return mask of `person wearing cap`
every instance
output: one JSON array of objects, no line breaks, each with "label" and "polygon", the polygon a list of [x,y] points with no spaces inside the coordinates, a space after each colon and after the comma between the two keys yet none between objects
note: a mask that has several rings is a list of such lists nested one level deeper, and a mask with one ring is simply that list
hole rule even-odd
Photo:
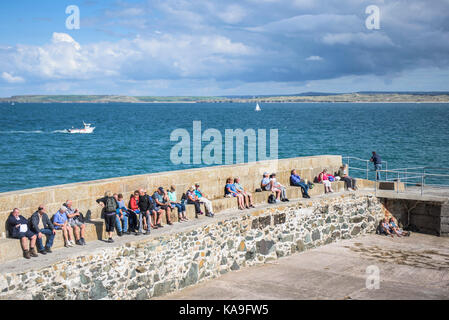
[{"label": "person wearing cap", "polygon": [[63,206],[54,214],[53,219],[53,224],[55,229],[58,230],[62,230],[65,243],[65,247],[71,247],[75,244],[73,242],[72,244],[73,238],[73,234],[72,229],[68,223],[67,210],[68,209],[64,206]]},{"label": "person wearing cap", "polygon": [[[52,252],[51,250],[56,232],[53,224],[48,217],[45,207],[41,204],[38,208],[38,210],[33,213],[31,217],[29,222],[29,226],[31,231],[37,234],[37,238],[36,242],[38,249],[39,253],[44,255]],[[46,238],[45,248],[42,243],[42,238],[44,234]]]},{"label": "person wearing cap", "polygon": [[[171,211],[171,206],[163,188],[164,187],[160,187],[154,192],[153,197],[153,199],[155,203],[160,209],[160,210],[165,211],[166,215],[167,224],[172,226],[171,217],[170,219]],[[160,220],[157,225],[158,227],[162,227]]]},{"label": "person wearing cap", "polygon": [[201,186],[197,183],[196,185],[195,183],[195,189],[194,191],[198,198],[198,200],[200,203],[204,203],[204,204],[206,211],[206,216],[211,217],[215,216],[214,215],[211,201],[205,197],[205,196],[201,191],[199,187]]},{"label": "person wearing cap", "polygon": [[85,234],[85,227],[84,218],[82,214],[80,213],[78,209],[74,208],[72,208],[72,202],[71,200],[67,200],[64,204],[64,205],[67,209],[66,213],[68,218],[68,223],[71,228],[72,226],[75,236],[75,241],[77,245],[86,245],[85,238],[84,240]]},{"label": "person wearing cap", "polygon": [[188,204],[193,204],[195,207],[195,211],[196,217],[197,219],[198,215],[203,215],[198,197],[195,193],[195,186],[191,185],[186,193],[187,201]]},{"label": "person wearing cap", "polygon": [[14,208],[7,220],[8,231],[10,236],[16,239],[20,239],[24,258],[29,259],[32,257],[38,257],[38,256],[35,250],[36,239],[37,237],[35,233],[29,230],[28,224],[28,220],[20,214],[19,208]]}]

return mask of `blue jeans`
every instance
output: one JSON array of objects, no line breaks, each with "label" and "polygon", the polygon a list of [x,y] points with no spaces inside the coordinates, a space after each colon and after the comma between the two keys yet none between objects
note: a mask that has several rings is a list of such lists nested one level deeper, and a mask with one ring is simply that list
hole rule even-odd
[{"label": "blue jeans", "polygon": [[171,202],[172,208],[175,207],[176,207],[178,211],[178,215],[179,215],[184,212],[185,212],[186,208],[185,209],[185,204],[183,203],[179,203]]},{"label": "blue jeans", "polygon": [[[54,235],[52,230],[50,229],[41,229],[40,232],[46,236],[46,240],[45,249],[49,249],[52,247],[55,235]],[[43,251],[44,249],[44,247],[42,243],[42,238],[40,238],[38,237],[36,242],[39,251]]]},{"label": "blue jeans", "polygon": [[123,227],[122,229],[122,225],[120,217],[120,210],[118,209],[117,208],[118,212],[116,215],[116,225],[118,232],[126,232],[128,231],[128,213],[123,213]]},{"label": "blue jeans", "polygon": [[308,192],[309,186],[307,185],[303,182],[299,182],[295,183],[295,186],[297,186],[301,187],[303,195],[304,195],[308,196]]},{"label": "blue jeans", "polygon": [[142,219],[143,221],[143,216],[145,216],[147,225],[147,232],[150,232],[151,220],[151,212],[149,213],[144,212],[146,213],[141,212],[139,215],[139,232],[142,233],[143,233],[143,226]]},{"label": "blue jeans", "polygon": [[378,170],[382,170],[382,165],[380,164],[375,164],[374,167],[375,165],[375,169],[377,172],[376,180],[381,180],[381,175],[379,171],[378,173]]}]

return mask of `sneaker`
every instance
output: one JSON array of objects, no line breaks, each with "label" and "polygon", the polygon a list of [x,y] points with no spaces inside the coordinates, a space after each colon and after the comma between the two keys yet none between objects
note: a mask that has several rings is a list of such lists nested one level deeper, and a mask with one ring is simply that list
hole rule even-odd
[{"label": "sneaker", "polygon": [[135,232],[135,235],[137,236],[143,234],[139,231]]},{"label": "sneaker", "polygon": [[52,250],[50,248],[46,248],[45,251],[47,253],[52,253]]},{"label": "sneaker", "polygon": [[44,255],[48,254],[47,253],[45,249],[43,250],[37,251],[41,254]]},{"label": "sneaker", "polygon": [[275,203],[280,203],[280,200],[278,199],[274,200],[277,202]]},{"label": "sneaker", "polygon": [[289,199],[287,198],[284,199],[285,202],[289,202]]},{"label": "sneaker", "polygon": [[173,225],[174,224],[170,221],[166,223],[169,225]]},{"label": "sneaker", "polygon": [[80,239],[78,241],[77,239],[75,243],[77,244],[75,245],[83,245],[82,242],[82,240]]},{"label": "sneaker", "polygon": [[70,241],[67,241],[64,246],[68,248],[71,247],[72,247],[72,245]]},{"label": "sneaker", "polygon": [[81,238],[80,240],[82,245],[86,245],[86,242],[84,238]]},{"label": "sneaker", "polygon": [[111,238],[110,238],[106,241],[109,243],[113,243],[115,241]]},{"label": "sneaker", "polygon": [[126,231],[125,233],[124,231],[124,234],[129,235],[132,233],[130,231]]},{"label": "sneaker", "polygon": [[36,252],[35,248],[30,248],[30,251],[29,252],[31,257],[38,257],[37,253]]},{"label": "sneaker", "polygon": [[155,225],[159,228],[163,228],[164,227],[160,224]]},{"label": "sneaker", "polygon": [[123,234],[120,230],[117,234],[120,238]]}]

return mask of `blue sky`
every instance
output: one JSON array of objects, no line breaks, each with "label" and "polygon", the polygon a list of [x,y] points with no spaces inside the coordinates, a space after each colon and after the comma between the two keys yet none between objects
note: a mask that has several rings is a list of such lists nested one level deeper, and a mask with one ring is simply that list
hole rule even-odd
[{"label": "blue sky", "polygon": [[[449,0],[343,0],[337,1],[315,0],[230,0],[224,1],[202,0],[137,0],[129,1],[67,0],[18,0],[0,2],[0,96],[27,94],[112,94],[135,95],[233,95],[290,94],[310,91],[333,92],[378,91],[449,91]],[[64,11],[68,5],[78,5],[81,17],[79,30],[67,30],[65,23],[68,16]],[[380,30],[368,30],[365,25],[366,15],[365,10],[371,4],[380,8]]]}]

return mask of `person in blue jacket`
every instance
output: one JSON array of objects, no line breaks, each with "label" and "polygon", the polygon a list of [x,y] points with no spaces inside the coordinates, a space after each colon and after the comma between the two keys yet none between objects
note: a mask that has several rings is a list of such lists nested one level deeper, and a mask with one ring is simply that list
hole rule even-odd
[{"label": "person in blue jacket", "polygon": [[295,169],[291,170],[290,183],[293,186],[297,186],[301,187],[302,195],[303,193],[303,198],[310,198],[309,193],[308,195],[309,186],[303,182],[301,181],[301,177],[298,175],[297,174]]}]

